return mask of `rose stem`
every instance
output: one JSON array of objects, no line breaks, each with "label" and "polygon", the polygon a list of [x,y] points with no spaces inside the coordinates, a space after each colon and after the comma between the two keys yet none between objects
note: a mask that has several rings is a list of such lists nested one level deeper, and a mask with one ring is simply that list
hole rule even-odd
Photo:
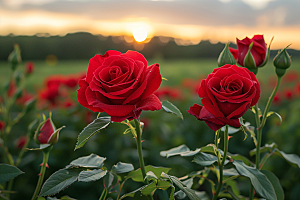
[{"label": "rose stem", "polygon": [[[260,159],[260,151],[262,136],[262,130],[266,122],[267,117],[267,113],[268,113],[272,102],[277,91],[278,91],[281,80],[281,77],[278,77],[277,84],[269,98],[262,118],[262,122],[260,124],[260,119],[258,111],[258,107],[259,106],[255,105],[255,116],[257,128],[257,137],[256,156],[256,169],[259,169]],[[251,184],[250,196],[249,194],[249,200],[252,200],[254,197],[254,188]]]},{"label": "rose stem", "polygon": [[[138,151],[140,167],[142,172],[143,179],[147,185],[148,184],[149,184],[148,180],[145,180],[146,174],[145,166],[143,156],[142,149],[141,136],[142,132],[141,128],[140,123],[137,119],[134,119],[134,121],[136,129],[136,135],[137,151]],[[152,198],[154,197],[150,196],[152,200],[154,199]]]},{"label": "rose stem", "polygon": [[36,200],[38,196],[38,194],[40,191],[43,181],[46,169],[47,161],[48,163],[49,154],[52,148],[52,145],[48,147],[44,150],[43,151],[43,161],[39,176],[38,182],[33,196],[31,200]]},{"label": "rose stem", "polygon": [[224,152],[221,164],[220,162],[218,162],[219,166],[220,176],[218,187],[214,196],[213,195],[213,200],[216,200],[218,197],[218,195],[222,187],[223,183],[223,167],[227,156],[228,146],[228,125],[225,126],[224,137]]}]

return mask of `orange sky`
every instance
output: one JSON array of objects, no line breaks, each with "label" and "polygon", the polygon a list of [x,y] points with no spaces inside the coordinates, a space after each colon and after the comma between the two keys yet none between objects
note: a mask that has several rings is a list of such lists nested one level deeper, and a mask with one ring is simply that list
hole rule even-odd
[{"label": "orange sky", "polygon": [[267,43],[274,37],[272,45],[272,49],[280,49],[292,43],[291,48],[300,49],[300,22],[299,15],[294,14],[292,9],[296,5],[288,5],[292,0],[279,1],[265,0],[208,0],[200,0],[196,3],[192,0],[163,0],[146,0],[142,1],[134,0],[117,0],[109,1],[103,0],[95,1],[67,0],[63,1],[53,0],[3,0],[0,4],[0,35],[7,35],[11,33],[18,35],[33,35],[37,33],[48,33],[52,35],[64,35],[70,32],[86,31],[93,34],[112,35],[132,35],[133,30],[140,26],[146,27],[148,34],[148,38],[155,36],[160,36],[175,37],[178,44],[196,44],[203,40],[209,40],[212,42],[235,42],[236,38],[242,39],[247,36],[251,37],[255,34],[263,34]]}]

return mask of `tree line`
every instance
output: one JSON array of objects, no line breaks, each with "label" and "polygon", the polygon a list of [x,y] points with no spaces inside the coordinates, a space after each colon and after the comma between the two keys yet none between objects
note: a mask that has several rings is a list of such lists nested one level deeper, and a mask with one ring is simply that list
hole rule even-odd
[{"label": "tree line", "polygon": [[[92,57],[96,54],[102,54],[111,49],[117,50],[124,53],[128,50],[137,50],[143,54],[148,59],[156,57],[161,57],[166,59],[181,58],[195,59],[198,58],[217,58],[224,47],[224,44],[220,43],[213,44],[208,41],[202,41],[196,45],[178,45],[173,38],[163,38],[167,41],[163,41],[158,37],[153,37],[149,42],[141,44],[133,41],[127,43],[123,36],[119,36],[115,37],[111,36],[106,37],[99,35],[94,35],[84,32],[79,32],[77,33],[71,33],[64,36],[48,36],[50,35],[18,36],[11,35],[5,36],[0,36],[0,60],[7,60],[9,54],[13,49],[13,45],[16,43],[20,45],[23,60],[40,60],[44,59],[49,55],[54,55],[59,59],[88,59]],[[291,54],[294,56],[300,56],[300,51],[292,50]],[[271,56],[275,55],[277,51],[271,51]],[[235,47],[234,43],[229,46]]]}]

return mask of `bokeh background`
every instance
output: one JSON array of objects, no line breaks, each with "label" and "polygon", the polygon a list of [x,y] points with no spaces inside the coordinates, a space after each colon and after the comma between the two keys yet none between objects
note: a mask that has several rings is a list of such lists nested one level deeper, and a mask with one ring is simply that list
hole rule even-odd
[{"label": "bokeh background", "polygon": [[[96,54],[103,54],[110,48],[124,53],[128,50],[140,51],[147,59],[150,64],[159,63],[162,76],[166,78],[157,94],[163,100],[169,100],[181,110],[185,121],[162,111],[145,112],[140,116],[145,125],[143,146],[146,164],[157,166],[172,167],[171,173],[180,177],[203,168],[189,160],[177,157],[167,159],[160,157],[159,152],[184,144],[192,150],[213,142],[215,134],[202,122],[198,121],[186,112],[194,103],[201,103],[196,91],[201,80],[217,66],[217,59],[225,44],[229,42],[231,47],[236,47],[236,38],[241,39],[262,33],[268,45],[273,37],[270,59],[267,65],[258,71],[258,76],[262,89],[262,95],[259,106],[262,110],[276,82],[276,77],[272,61],[278,50],[290,45],[288,51],[292,57],[292,66],[284,77],[271,109],[279,113],[283,119],[282,125],[274,115],[268,120],[264,131],[262,144],[276,142],[280,150],[300,155],[300,78],[300,17],[299,13],[300,1],[296,0],[0,0],[0,84],[4,86],[7,82],[10,68],[7,58],[16,43],[20,45],[22,58],[19,70],[24,71],[30,63],[35,68],[26,81],[26,88],[12,110],[14,115],[20,111],[28,99],[34,97],[38,99],[36,109],[20,121],[12,130],[9,147],[14,155],[18,155],[21,140],[26,134],[28,124],[40,113],[53,112],[53,120],[58,127],[65,125],[61,133],[59,142],[55,145],[50,157],[46,178],[78,157],[94,153],[107,158],[105,165],[109,168],[119,161],[132,163],[138,168],[138,159],[135,147],[135,142],[130,135],[123,135],[125,125],[113,124],[93,137],[82,149],[74,151],[77,137],[81,130],[96,117],[98,113],[93,113],[79,105],[76,99],[77,80],[85,76],[89,59]],[[26,152],[20,166],[25,173],[15,179],[14,188],[18,193],[11,195],[12,199],[30,199],[37,181],[42,156],[40,152]],[[285,192],[286,199],[297,200],[300,195],[300,168],[293,167],[278,156],[274,156],[265,164],[264,168],[272,171],[278,176]],[[102,190],[102,181],[91,183],[76,183],[57,195],[57,198],[66,194],[77,199],[98,199]],[[229,148],[230,153],[239,153],[254,161],[255,157],[250,157],[249,151],[255,147],[250,135],[244,140],[245,134],[241,130],[230,139]],[[248,194],[249,183],[242,178],[238,186],[243,196]],[[254,125],[253,115],[250,111],[245,114],[245,120]],[[124,192],[129,192],[139,187],[133,183],[124,188]],[[199,190],[210,193],[210,183],[205,183]],[[14,86],[11,84],[9,92],[14,95]],[[216,179],[212,173],[209,178]],[[29,146],[35,146],[33,141]]]}]

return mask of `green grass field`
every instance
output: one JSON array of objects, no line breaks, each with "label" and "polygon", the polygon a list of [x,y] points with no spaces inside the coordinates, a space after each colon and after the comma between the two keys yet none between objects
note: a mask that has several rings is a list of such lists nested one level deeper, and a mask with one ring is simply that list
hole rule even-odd
[{"label": "green grass field", "polygon": [[[211,73],[213,69],[217,67],[216,59],[206,59],[190,60],[192,59],[166,60],[159,59],[157,60],[150,60],[148,65],[155,63],[160,63],[161,75],[169,81],[164,81],[164,85],[176,85],[180,84],[181,80],[185,78],[189,78],[196,79],[204,75]],[[77,73],[86,71],[88,66],[88,60],[59,60],[55,66],[51,66],[47,65],[45,61],[33,61],[35,64],[35,70],[33,75],[29,78],[28,83],[29,88],[36,87],[42,87],[43,81],[47,76],[55,74],[62,74],[64,75]],[[260,69],[257,75],[261,81],[267,81],[268,77],[275,76],[275,70],[270,59],[267,65]],[[2,61],[0,63],[0,82],[5,82],[8,78],[10,67],[8,62]],[[300,74],[300,58],[296,58],[292,61],[293,63],[291,69],[298,71]],[[19,65],[19,69],[23,69],[21,68],[24,67],[25,61]]]}]

